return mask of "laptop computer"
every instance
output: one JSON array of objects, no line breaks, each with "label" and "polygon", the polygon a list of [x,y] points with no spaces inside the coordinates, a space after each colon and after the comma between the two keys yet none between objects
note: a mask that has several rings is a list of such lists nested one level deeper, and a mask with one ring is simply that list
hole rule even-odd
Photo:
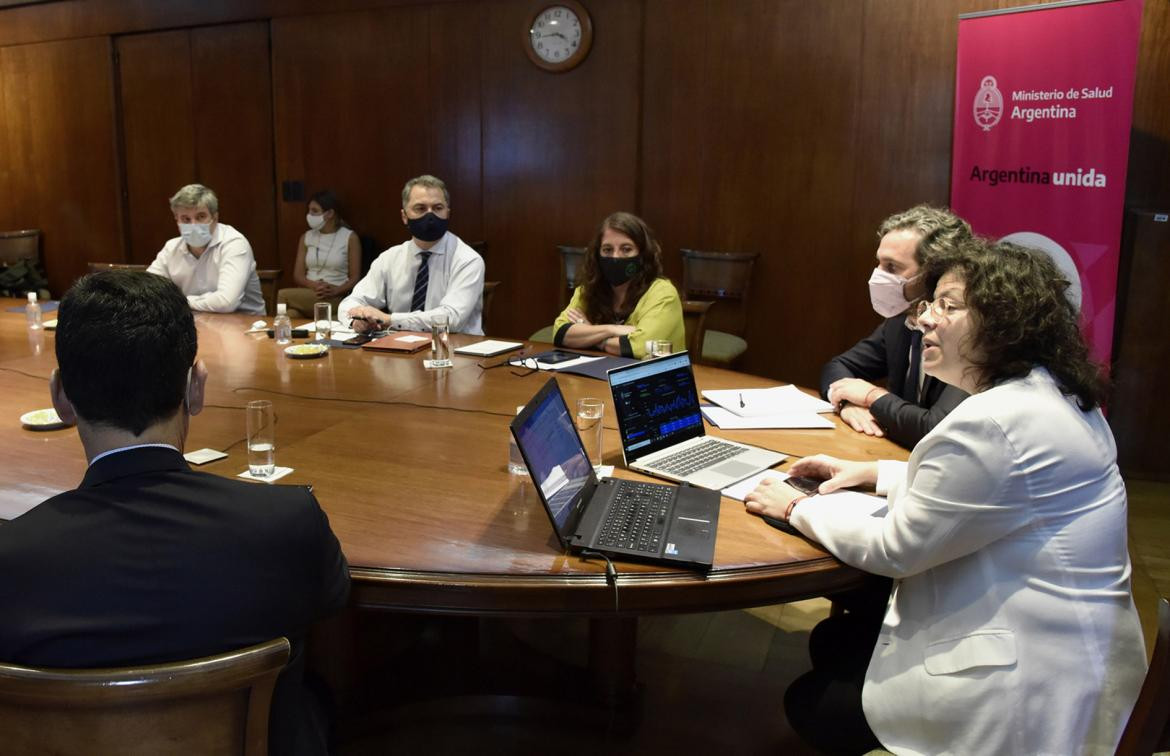
[{"label": "laptop computer", "polygon": [[531,478],[561,543],[570,550],[588,549],[623,558],[706,569],[712,565],[721,497],[717,492],[697,488],[608,478],[599,481],[587,456],[570,413],[555,378],[550,378],[511,423],[511,430],[527,466]]},{"label": "laptop computer", "polygon": [[607,371],[626,466],[651,475],[710,489],[720,490],[740,480],[769,468],[785,459],[781,453],[706,435],[689,354],[682,352]]}]

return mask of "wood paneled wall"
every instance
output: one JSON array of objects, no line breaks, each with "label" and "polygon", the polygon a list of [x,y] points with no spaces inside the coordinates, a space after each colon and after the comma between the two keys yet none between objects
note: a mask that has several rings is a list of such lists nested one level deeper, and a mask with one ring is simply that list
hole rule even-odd
[{"label": "wood paneled wall", "polygon": [[[504,281],[493,316],[501,335],[523,336],[550,322],[556,310],[557,243],[585,243],[604,214],[623,208],[642,214],[662,236],[668,274],[679,276],[678,247],[760,252],[744,368],[812,385],[822,363],[874,327],[865,287],[880,219],[918,201],[947,202],[957,14],[1029,2],[1020,0],[585,0],[596,27],[594,49],[580,68],[548,75],[530,65],[521,48],[522,31],[538,0],[341,0],[324,9],[311,0],[168,3],[68,0],[0,11],[0,73],[5,117],[0,126],[0,186],[13,201],[0,203],[0,227],[42,226],[53,288],[60,292],[90,259],[140,259],[171,233],[164,197],[195,173],[223,196],[223,218],[252,236],[261,263],[291,270],[305,204],[281,201],[281,181],[337,190],[351,225],[387,246],[403,239],[398,193],[404,180],[423,171],[442,176],[452,189],[453,230],[467,240],[489,241],[488,278]],[[1170,207],[1170,2],[1146,0],[1140,56],[1128,198],[1130,205]],[[144,133],[183,133],[195,146],[193,156]],[[224,156],[217,168],[205,162],[210,154]]]}]

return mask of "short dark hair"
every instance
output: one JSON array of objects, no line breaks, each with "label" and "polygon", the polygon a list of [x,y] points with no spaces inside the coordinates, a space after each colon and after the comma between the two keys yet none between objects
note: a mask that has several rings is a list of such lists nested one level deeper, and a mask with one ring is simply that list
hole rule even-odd
[{"label": "short dark hair", "polygon": [[[620,211],[611,214],[602,221],[586,252],[582,273],[586,319],[595,324],[611,324],[624,321],[654,281],[662,276],[661,247],[652,230],[646,222],[632,213]],[[602,240],[606,229],[612,229],[630,238],[637,247],[643,268],[631,278],[624,305],[629,309],[623,313],[615,312],[613,306],[613,289],[603,276],[599,260]]]},{"label": "short dark hair", "polygon": [[920,204],[886,218],[879,227],[877,235],[879,240],[889,233],[896,231],[911,231],[919,235],[920,239],[915,248],[915,259],[920,266],[927,264],[932,258],[952,252],[956,247],[972,238],[972,229],[968,223],[948,209]]},{"label": "short dark hair", "polygon": [[173,415],[180,407],[186,391],[188,371],[194,363],[197,351],[197,335],[191,310],[181,290],[167,278],[143,272],[112,270],[90,274],[78,280],[62,299],[59,308],[55,347],[62,389],[78,414],[89,423],[114,427],[139,435],[148,427]]},{"label": "short dark hair", "polygon": [[1065,295],[1070,283],[1046,253],[1009,243],[972,239],[959,247],[956,253],[928,261],[926,268],[926,290],[932,293],[941,277],[950,272],[962,279],[965,288],[964,299],[974,320],[970,341],[971,353],[983,355],[973,362],[986,388],[1027,375],[1035,366],[1046,367],[1065,395],[1076,395],[1080,408],[1088,410],[1100,405],[1105,398],[1106,382],[1099,366],[1092,362],[1078,320],[1077,310]]}]

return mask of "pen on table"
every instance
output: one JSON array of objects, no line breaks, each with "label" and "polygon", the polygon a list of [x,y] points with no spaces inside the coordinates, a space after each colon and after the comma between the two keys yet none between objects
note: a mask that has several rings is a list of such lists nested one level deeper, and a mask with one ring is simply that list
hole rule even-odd
[{"label": "pen on table", "polygon": [[742,409],[746,406],[743,398],[742,392],[740,392],[739,395],[739,405]]}]

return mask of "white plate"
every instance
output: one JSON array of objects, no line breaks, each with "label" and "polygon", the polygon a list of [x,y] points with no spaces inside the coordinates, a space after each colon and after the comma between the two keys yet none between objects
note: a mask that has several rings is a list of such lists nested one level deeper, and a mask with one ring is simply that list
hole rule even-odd
[{"label": "white plate", "polygon": [[47,330],[55,330],[57,326],[57,319],[53,319],[47,320],[42,323],[43,328]]},{"label": "white plate", "polygon": [[311,359],[325,356],[329,352],[329,347],[324,344],[307,343],[288,346],[283,350],[287,357],[298,359]]},{"label": "white plate", "polygon": [[20,417],[21,424],[30,429],[39,430],[49,430],[67,427],[67,424],[63,422],[54,409],[50,408],[27,412]]}]

